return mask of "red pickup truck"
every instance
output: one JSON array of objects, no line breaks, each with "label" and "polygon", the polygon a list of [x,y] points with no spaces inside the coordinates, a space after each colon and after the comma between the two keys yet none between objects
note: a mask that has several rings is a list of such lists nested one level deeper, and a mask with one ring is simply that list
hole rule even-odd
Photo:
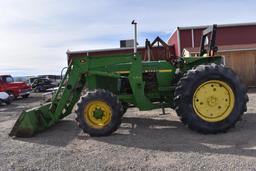
[{"label": "red pickup truck", "polygon": [[14,99],[20,96],[23,98],[27,98],[30,94],[32,90],[32,87],[23,82],[14,82],[14,80],[12,76],[10,75],[0,75],[0,91],[2,91],[6,92]]}]

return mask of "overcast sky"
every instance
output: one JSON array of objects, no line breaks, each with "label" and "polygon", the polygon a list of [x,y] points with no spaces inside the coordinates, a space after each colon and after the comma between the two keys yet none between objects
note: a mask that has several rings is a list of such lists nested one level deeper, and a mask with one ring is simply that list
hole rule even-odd
[{"label": "overcast sky", "polygon": [[166,41],[177,26],[185,26],[232,23],[249,22],[256,22],[256,1],[250,0],[208,0],[203,1],[197,0],[181,0],[177,1],[167,0],[97,0],[92,1],[86,0],[0,0],[0,50],[1,54],[0,59],[0,73],[9,73],[15,76],[43,74],[59,74],[61,69],[67,65],[66,54],[67,49],[74,50],[85,50],[107,48],[115,48],[119,47],[119,40],[133,38],[133,29],[130,23],[134,19],[138,21],[139,37],[139,43],[143,46],[145,38],[153,39],[157,36],[161,37]]}]

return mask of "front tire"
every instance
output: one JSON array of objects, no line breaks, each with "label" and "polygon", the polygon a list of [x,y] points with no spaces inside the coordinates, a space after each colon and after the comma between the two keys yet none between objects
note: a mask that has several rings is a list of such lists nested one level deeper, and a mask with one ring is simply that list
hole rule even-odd
[{"label": "front tire", "polygon": [[79,102],[77,104],[77,119],[79,126],[84,132],[89,134],[91,136],[106,136],[111,134],[117,130],[121,123],[121,121],[122,115],[120,114],[122,107],[120,102],[117,97],[113,93],[101,89],[97,89],[93,91],[88,91],[85,95],[81,97]]},{"label": "front tire", "polygon": [[6,105],[10,105],[12,101],[10,98],[5,101]]},{"label": "front tire", "polygon": [[246,104],[248,101],[247,91],[245,86],[242,83],[237,75],[229,68],[225,67],[221,65],[212,64],[210,65],[201,65],[195,68],[188,71],[180,80],[177,85],[174,96],[175,96],[174,100],[176,108],[175,109],[177,113],[180,117],[182,122],[193,130],[203,133],[215,133],[224,132],[235,125],[237,121],[241,118],[242,114],[246,111]]},{"label": "front tire", "polygon": [[10,97],[11,101],[15,100],[17,98],[13,92],[12,91],[8,91],[7,94],[9,94],[9,99]]}]

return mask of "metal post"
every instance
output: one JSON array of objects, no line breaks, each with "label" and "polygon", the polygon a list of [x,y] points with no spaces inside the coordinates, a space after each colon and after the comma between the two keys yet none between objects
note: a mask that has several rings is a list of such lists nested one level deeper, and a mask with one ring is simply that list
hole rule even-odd
[{"label": "metal post", "polygon": [[196,47],[195,46],[194,35],[194,29],[192,27],[191,31],[192,43],[192,48]]},{"label": "metal post", "polygon": [[134,26],[134,56],[137,52],[137,24],[134,19],[131,24],[135,25]]},{"label": "metal post", "polygon": [[151,55],[151,51],[150,47],[151,45],[150,41],[147,39],[146,38],[145,45],[147,53],[147,58],[149,62],[151,60],[151,56],[149,55]]},{"label": "metal post", "polygon": [[181,28],[177,27],[177,32],[178,46],[178,53],[180,53],[175,55],[179,56],[182,56],[181,48],[180,35],[180,29]]},{"label": "metal post", "polygon": [[147,50],[148,60],[149,62],[151,60],[151,56],[149,55],[151,55],[150,51],[150,47],[148,45]]}]

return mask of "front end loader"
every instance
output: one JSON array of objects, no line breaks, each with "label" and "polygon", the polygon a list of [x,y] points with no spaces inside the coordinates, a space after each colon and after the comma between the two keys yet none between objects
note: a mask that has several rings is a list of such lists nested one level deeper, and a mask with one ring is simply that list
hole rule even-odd
[{"label": "front end loader", "polygon": [[[25,137],[30,137],[56,124],[63,118],[71,113],[76,104],[76,108],[77,122],[82,130],[92,136],[104,136],[109,135],[118,129],[121,123],[123,114],[126,112],[127,108],[135,107],[142,111],[163,108],[172,108],[176,111],[182,122],[193,130],[204,133],[216,133],[223,132],[234,126],[246,110],[246,105],[248,98],[246,88],[235,73],[229,68],[222,65],[222,56],[214,56],[217,48],[211,44],[215,41],[211,41],[210,45],[206,48],[203,38],[200,51],[207,55],[202,55],[199,57],[190,57],[178,58],[171,62],[163,60],[157,61],[143,61],[141,55],[136,53],[120,55],[96,56],[83,56],[73,59],[69,66],[65,75],[51,101],[38,107],[24,111],[19,117],[10,133],[10,136]],[[213,26],[210,30],[206,31],[203,35],[215,32],[217,26]],[[81,92],[86,88],[86,92],[83,96]]]}]

